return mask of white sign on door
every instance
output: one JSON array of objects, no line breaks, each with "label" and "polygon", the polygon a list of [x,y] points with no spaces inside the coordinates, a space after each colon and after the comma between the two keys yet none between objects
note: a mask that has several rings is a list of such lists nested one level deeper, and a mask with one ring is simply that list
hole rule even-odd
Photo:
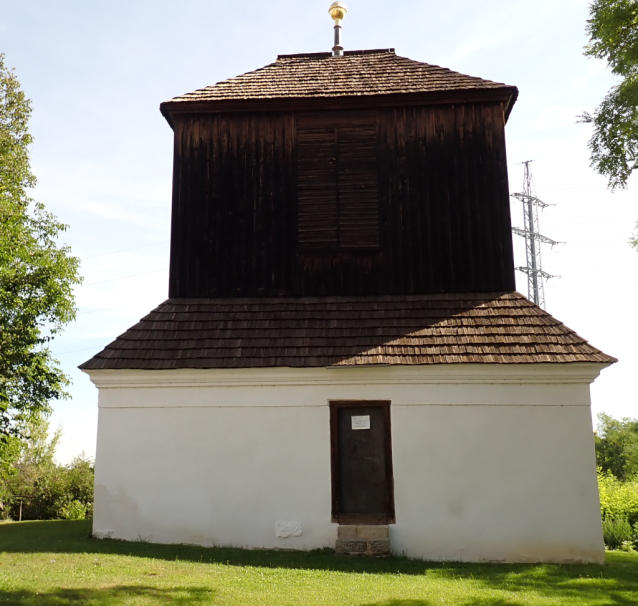
[{"label": "white sign on door", "polygon": [[361,430],[370,429],[370,418],[369,414],[364,416],[352,416],[351,419],[352,426],[352,430]]}]

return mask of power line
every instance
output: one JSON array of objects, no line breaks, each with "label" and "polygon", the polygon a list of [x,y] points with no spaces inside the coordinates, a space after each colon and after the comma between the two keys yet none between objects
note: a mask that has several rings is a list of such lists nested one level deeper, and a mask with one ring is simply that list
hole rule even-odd
[{"label": "power line", "polygon": [[[534,160],[535,161],[540,162],[553,159],[557,159],[561,158],[577,156],[588,155],[589,152],[576,152],[578,153],[567,154],[557,155],[559,156],[546,157]],[[516,164],[522,164],[525,162],[520,162]]]},{"label": "power line", "polygon": [[84,287],[98,285],[115,281],[123,280],[125,279],[142,276],[157,273],[164,272],[168,271],[168,268],[132,275],[116,278],[87,284],[81,285]]},{"label": "power line", "polygon": [[600,278],[615,278],[634,277],[637,275],[635,274],[594,274],[572,275],[565,275],[561,276],[561,279],[586,278],[588,279],[593,277]]},{"label": "power line", "polygon": [[595,221],[583,222],[571,223],[551,224],[547,224],[546,227],[557,226],[583,225],[594,224],[609,223],[634,222],[634,219],[620,219],[618,220]]},{"label": "power line", "polygon": [[76,350],[54,354],[54,356],[60,356],[87,351],[94,351],[99,348],[93,347],[84,349],[78,350]]},{"label": "power line", "polygon": [[628,243],[628,242],[627,238],[623,238],[621,239],[597,240],[569,240],[569,244],[580,243],[590,243],[611,242],[619,242]]},{"label": "power line", "polygon": [[80,312],[79,311],[77,315],[84,315],[89,314],[96,313],[109,310],[121,308],[126,306],[113,306],[115,307],[105,308],[95,310]]},{"label": "power line", "polygon": [[581,186],[574,186],[561,188],[557,188],[541,190],[542,192],[561,191],[575,189],[591,188],[608,187],[605,185],[583,185]]},{"label": "power line", "polygon": [[[538,159],[538,158],[533,161],[538,162],[543,162],[549,160],[570,157],[577,156],[588,155],[589,152],[583,151],[584,152],[579,152],[568,154],[562,154],[557,156],[545,157]],[[520,165],[525,163],[523,162],[515,162],[514,164]],[[513,162],[509,162],[510,165]]]},{"label": "power line", "polygon": [[134,247],[107,252],[97,254],[86,257],[82,257],[83,260],[86,260],[102,256],[105,256],[138,249],[148,247],[155,246],[167,243],[171,240],[167,240],[163,241]]},{"label": "power line", "polygon": [[598,268],[603,267],[634,267],[638,270],[638,265],[634,264],[611,264],[591,265],[588,264],[584,265],[550,265],[555,268],[580,267],[594,267]]},{"label": "power line", "polygon": [[133,302],[127,304],[115,306],[107,308],[102,308],[94,310],[78,312],[77,316],[78,315],[83,315],[102,312],[116,309],[120,309],[134,306],[139,304],[137,302]]},{"label": "power line", "polygon": [[[610,200],[610,198],[603,199],[589,200],[584,201],[580,200],[581,199],[561,201],[561,205],[566,204],[576,203],[581,204],[591,204],[608,203]],[[634,204],[636,200],[628,195],[626,200],[620,200],[620,202],[624,202]],[[615,200],[618,201],[618,196],[616,196]],[[544,191],[549,191],[548,189]]]}]

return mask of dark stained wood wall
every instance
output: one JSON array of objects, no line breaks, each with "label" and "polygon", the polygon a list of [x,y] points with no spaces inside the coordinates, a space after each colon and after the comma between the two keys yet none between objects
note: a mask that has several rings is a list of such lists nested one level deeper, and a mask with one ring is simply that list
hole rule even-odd
[{"label": "dark stained wood wall", "polygon": [[[200,297],[359,294],[514,291],[515,287],[506,165],[503,106],[499,102],[376,109],[380,245],[378,250],[300,251],[297,241],[297,185],[295,151],[295,123],[302,115],[289,112],[183,114],[174,118],[175,148],[170,287],[170,297]],[[345,112],[338,112],[341,122]]]}]

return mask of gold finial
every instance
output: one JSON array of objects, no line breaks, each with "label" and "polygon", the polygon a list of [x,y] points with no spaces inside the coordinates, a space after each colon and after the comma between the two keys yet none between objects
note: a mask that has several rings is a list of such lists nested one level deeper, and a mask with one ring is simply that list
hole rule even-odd
[{"label": "gold finial", "polygon": [[343,56],[343,47],[341,43],[341,22],[347,13],[347,9],[344,3],[339,1],[335,1],[331,5],[329,9],[330,14],[335,23],[334,28],[335,29],[333,52],[334,56]]},{"label": "gold finial", "polygon": [[344,18],[347,13],[347,8],[344,3],[339,1],[334,1],[329,8],[329,12],[336,25],[340,25],[341,20]]}]

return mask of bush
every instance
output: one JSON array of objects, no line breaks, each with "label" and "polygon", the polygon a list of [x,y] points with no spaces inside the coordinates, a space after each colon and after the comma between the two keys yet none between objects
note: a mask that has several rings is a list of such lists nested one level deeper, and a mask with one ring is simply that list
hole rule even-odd
[{"label": "bush", "polygon": [[77,500],[74,500],[61,505],[58,510],[60,518],[70,520],[84,520],[87,516],[87,508],[84,504]]},{"label": "bush", "polygon": [[601,508],[601,512],[603,519],[624,519],[631,525],[638,524],[638,479],[623,482],[619,480],[608,471],[606,472],[598,469],[598,482]]},{"label": "bush", "polygon": [[602,523],[604,542],[609,549],[618,549],[632,543],[634,539],[634,530],[626,518],[618,518],[608,517],[603,519]]}]

